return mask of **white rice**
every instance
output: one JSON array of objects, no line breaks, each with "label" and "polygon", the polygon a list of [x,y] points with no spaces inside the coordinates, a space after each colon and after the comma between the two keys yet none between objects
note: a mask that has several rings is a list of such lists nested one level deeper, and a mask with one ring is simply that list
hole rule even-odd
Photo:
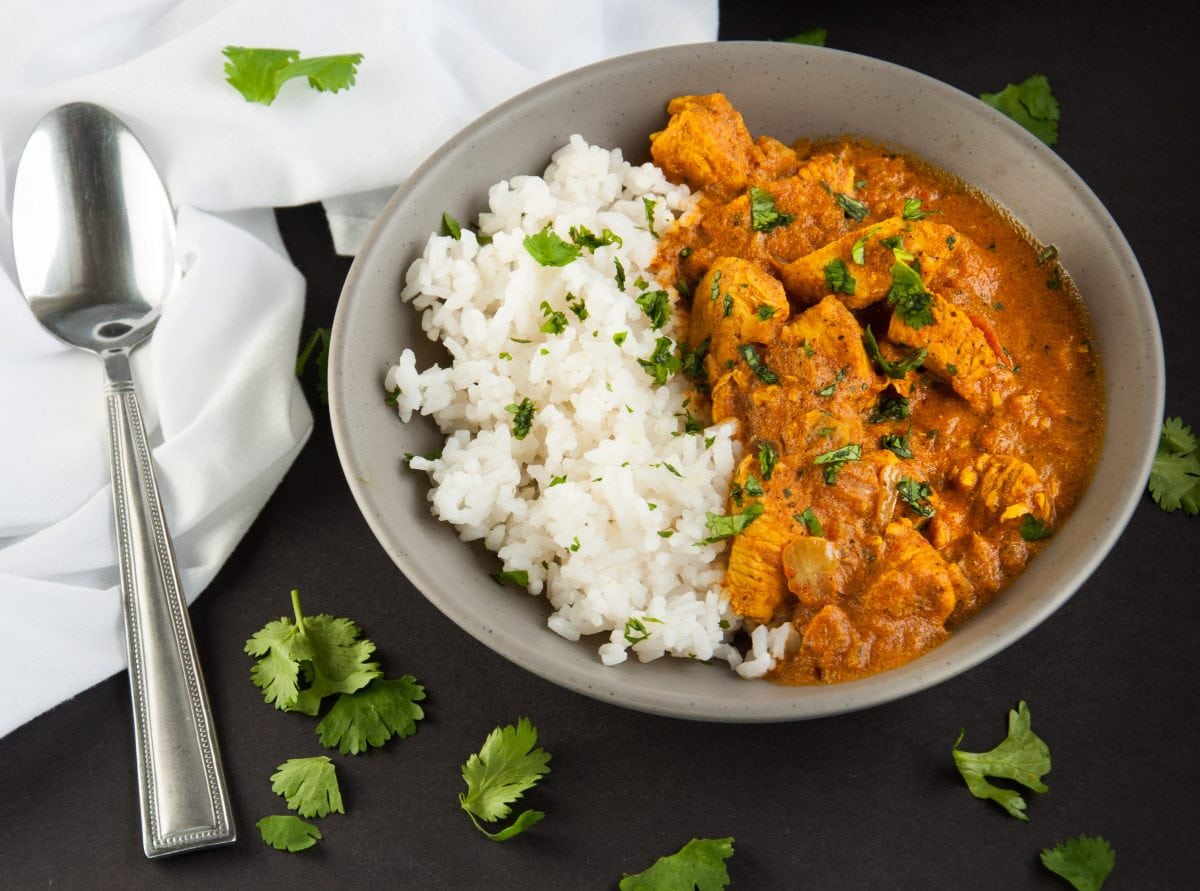
[{"label": "white rice", "polygon": [[[651,357],[658,337],[682,338],[673,321],[657,332],[635,297],[660,287],[647,270],[658,244],[647,226],[645,197],[654,202],[653,225],[658,234],[695,203],[686,186],[673,185],[654,165],[631,166],[621,156],[574,137],[554,155],[543,177],[519,176],[493,186],[478,231],[492,238],[485,246],[465,227],[459,239],[434,234],[410,270],[401,297],[422,311],[422,328],[451,353],[451,365],[418,371],[412,351],[406,349],[384,379],[404,422],[415,412],[432,416],[448,438],[438,459],[412,458],[410,467],[430,473],[433,514],[455,526],[464,541],[482,540],[510,572],[528,572],[528,592],[547,597],[553,609],[546,624],[566,639],[608,632],[598,655],[607,666],[624,662],[630,649],[644,662],[666,655],[728,661],[743,677],[761,677],[796,641],[790,625],[756,629],[745,657],[730,642],[741,623],[721,591],[725,543],[705,544],[707,512],[724,513],[729,481],[740,453],[729,424],[687,434],[682,418],[688,383],[680,373],[658,388],[637,360]],[[585,227],[598,237],[607,228],[623,242],[597,247],[562,267],[541,266],[522,242],[548,225],[568,243],[571,227]],[[513,407],[525,398],[537,406],[528,435],[515,437]],[[568,320],[561,333],[546,333],[544,301]],[[567,295],[584,300],[586,319],[570,309]],[[624,268],[625,290],[616,285],[616,259]]]}]

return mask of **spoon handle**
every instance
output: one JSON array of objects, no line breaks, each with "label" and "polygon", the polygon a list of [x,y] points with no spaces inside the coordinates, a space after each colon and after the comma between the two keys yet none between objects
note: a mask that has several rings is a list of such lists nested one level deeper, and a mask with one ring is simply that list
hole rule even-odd
[{"label": "spoon handle", "polygon": [[212,718],[172,546],[158,490],[126,350],[112,350],[104,354],[113,493],[123,601],[145,854],[150,858],[233,842],[236,836]]}]

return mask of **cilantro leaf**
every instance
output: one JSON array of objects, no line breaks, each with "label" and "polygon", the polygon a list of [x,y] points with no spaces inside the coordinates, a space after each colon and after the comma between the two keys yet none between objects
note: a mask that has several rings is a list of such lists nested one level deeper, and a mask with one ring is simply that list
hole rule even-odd
[{"label": "cilantro leaf", "polygon": [[1050,526],[1032,514],[1025,514],[1019,527],[1019,534],[1024,540],[1032,542],[1052,537],[1054,533]]},{"label": "cilantro leaf", "polygon": [[537,729],[523,716],[516,724],[494,729],[487,737],[479,753],[471,755],[461,769],[468,792],[459,794],[460,805],[467,813],[478,830],[494,841],[503,841],[520,833],[542,819],[545,814],[534,810],[526,810],[508,827],[494,834],[482,827],[478,821],[493,822],[509,817],[511,805],[537,784],[542,776],[549,773],[550,755],[537,746]]},{"label": "cilantro leaf", "polygon": [[838,192],[833,195],[835,203],[843,212],[845,216],[856,222],[861,222],[870,212],[869,207],[863,202],[848,195]]},{"label": "cilantro leaf", "polygon": [[764,480],[767,481],[771,480],[778,460],[778,455],[774,447],[768,442],[760,442],[758,449],[758,456],[760,468]]},{"label": "cilantro leaf", "polygon": [[531,430],[533,419],[537,409],[536,405],[527,396],[518,404],[508,404],[504,410],[514,415],[512,427],[512,433],[515,439],[524,440]]},{"label": "cilantro leaf", "polygon": [[733,853],[733,837],[720,839],[693,839],[677,852],[668,856],[660,857],[649,869],[637,874],[627,874],[619,883],[619,891],[667,891],[671,889],[680,889],[706,891],[720,891],[728,886],[730,882],[725,862]]},{"label": "cilantro leaf", "polygon": [[1030,712],[1025,702],[1021,700],[1017,710],[1009,710],[1008,735],[997,747],[985,753],[975,753],[959,750],[958,746],[965,734],[961,732],[952,750],[954,760],[970,791],[977,798],[995,800],[1012,816],[1027,821],[1025,800],[1014,790],[998,787],[987,781],[988,776],[1013,780],[1036,792],[1045,792],[1048,788],[1040,779],[1051,770],[1051,759],[1048,746],[1030,730]]},{"label": "cilantro leaf", "polygon": [[844,261],[839,258],[834,258],[824,266],[824,273],[826,286],[830,294],[841,293],[854,296],[856,288],[856,280],[849,271]]},{"label": "cilantro leaf", "polygon": [[[896,484],[896,488],[901,500],[921,517],[928,518],[932,517],[937,512],[929,500],[933,493],[928,483],[923,481],[919,482],[907,476],[902,476]],[[912,457],[911,453],[907,457]]]},{"label": "cilantro leaf", "polygon": [[1013,119],[1048,145],[1054,145],[1058,138],[1059,105],[1052,93],[1048,79],[1044,75],[1035,74],[1018,85],[1009,84],[998,93],[980,93],[979,99]]},{"label": "cilantro leaf", "polygon": [[295,622],[283,617],[266,625],[246,642],[245,653],[259,658],[251,670],[252,682],[262,690],[266,701],[283,710],[315,715],[324,696],[339,693],[352,693],[382,674],[377,663],[366,661],[375,648],[371,640],[359,640],[360,629],[348,619],[337,619],[325,614],[309,617],[303,616],[298,591],[292,590]]},{"label": "cilantro leaf", "polygon": [[752,186],[749,190],[750,213],[751,217],[750,227],[753,231],[766,232],[774,228],[791,224],[794,219],[793,215],[779,211],[776,206],[774,198],[767,190]]},{"label": "cilantro leaf", "polygon": [[524,237],[523,244],[529,254],[542,266],[561,267],[568,265],[580,256],[581,248],[577,245],[565,241],[554,232],[549,224],[540,232]]},{"label": "cilantro leaf", "polygon": [[894,307],[895,312],[903,322],[916,330],[934,323],[931,307],[932,299],[930,294],[926,292],[918,272],[904,262],[898,261],[891,268],[892,284],[886,296],[888,305]]},{"label": "cilantro leaf", "polygon": [[823,527],[812,506],[810,506],[801,513],[794,515],[794,519],[803,524],[809,535],[819,537],[823,535]]},{"label": "cilantro leaf", "polygon": [[916,198],[906,197],[904,203],[903,209],[901,215],[903,220],[910,221],[919,221],[932,214],[941,214],[941,210],[922,210],[922,200]]},{"label": "cilantro leaf", "polygon": [[758,501],[746,506],[740,513],[731,515],[722,515],[706,512],[706,526],[710,535],[698,543],[704,545],[711,544],[724,539],[733,537],[741,532],[763,514],[765,510],[764,505]]},{"label": "cilantro leaf", "polygon": [[868,324],[864,329],[863,343],[869,356],[888,377],[894,379],[903,379],[908,372],[922,365],[927,357],[927,348],[923,347],[913,350],[908,353],[897,362],[891,362],[884,357],[871,328]]},{"label": "cilantro leaf", "polygon": [[528,587],[529,581],[529,574],[527,570],[513,570],[511,571],[503,571],[496,573],[491,576],[499,585],[503,585],[507,583],[511,583],[520,587]]},{"label": "cilantro leaf", "polygon": [[779,384],[778,375],[759,357],[757,346],[751,343],[740,344],[737,350],[748,366],[763,383],[770,385]]},{"label": "cilantro leaf", "polygon": [[572,226],[568,232],[574,244],[587,249],[593,253],[600,247],[608,245],[615,244],[619,247],[623,246],[623,239],[608,228],[603,229],[601,235],[597,236],[584,226]]},{"label": "cilantro leaf", "polygon": [[331,813],[345,813],[336,776],[335,766],[327,756],[314,757],[290,759],[277,767],[276,773],[271,776],[272,791],[284,797],[289,808],[296,811],[303,817],[323,817]]},{"label": "cilantro leaf", "polygon": [[668,293],[664,290],[654,290],[645,292],[636,298],[636,303],[652,321],[652,330],[658,330],[665,326],[671,317],[671,306]]},{"label": "cilantro leaf", "polygon": [[227,82],[242,94],[247,101],[271,105],[283,84],[296,77],[307,77],[310,87],[321,92],[348,89],[354,85],[357,67],[364,57],[360,53],[301,58],[299,50],[226,46],[221,52],[228,60],[224,66]]},{"label": "cilantro leaf", "polygon": [[327,327],[316,327],[306,344],[299,354],[297,360],[295,373],[298,378],[302,377],[309,361],[315,350],[314,365],[316,373],[316,394],[319,402],[323,405],[328,405],[328,363],[331,333],[331,329]]},{"label": "cilantro leaf", "polygon": [[871,424],[876,424],[891,421],[903,420],[909,417],[911,412],[910,403],[907,398],[899,396],[895,398],[881,397],[876,408],[867,421]]},{"label": "cilantro leaf", "polygon": [[394,680],[375,679],[368,686],[352,694],[342,694],[316,728],[321,743],[329,748],[337,747],[342,754],[357,754],[382,745],[394,735],[403,738],[413,735],[417,729],[416,722],[424,718],[424,712],[416,702],[425,698],[424,688],[410,675]]},{"label": "cilantro leaf", "polygon": [[647,197],[643,196],[643,203],[644,213],[647,225],[647,230],[656,240],[660,237],[656,231],[654,222],[656,201]]},{"label": "cilantro leaf", "polygon": [[319,828],[293,815],[269,815],[259,820],[256,825],[264,842],[281,851],[296,852],[312,847],[322,836]]},{"label": "cilantro leaf", "polygon": [[825,485],[834,485],[838,474],[843,465],[849,461],[856,461],[861,459],[861,445],[857,443],[852,443],[821,454],[813,458],[813,463],[822,467]]},{"label": "cilantro leaf", "polygon": [[1043,865],[1052,872],[1067,880],[1078,891],[1099,891],[1115,865],[1116,853],[1104,838],[1081,835],[1041,851],[1040,858]]},{"label": "cilantro leaf", "polygon": [[1153,462],[1148,488],[1155,502],[1164,510],[1169,512],[1181,509],[1188,515],[1200,514],[1200,452],[1196,438],[1189,426],[1184,425],[1180,417],[1164,419],[1156,456]]},{"label": "cilantro leaf", "polygon": [[673,353],[674,344],[668,337],[658,337],[656,341],[655,348],[649,359],[638,359],[639,364],[647,374],[653,378],[655,386],[663,386],[671,376],[681,370],[682,360]]}]

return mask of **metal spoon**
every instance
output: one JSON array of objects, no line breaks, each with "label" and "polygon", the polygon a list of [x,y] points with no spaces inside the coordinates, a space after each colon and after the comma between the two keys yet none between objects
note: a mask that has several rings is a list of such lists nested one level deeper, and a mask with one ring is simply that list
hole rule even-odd
[{"label": "metal spoon", "polygon": [[130,369],[130,351],[153,332],[161,306],[181,277],[175,258],[174,215],[164,187],[144,147],[119,119],[99,106],[77,102],[54,109],[33,129],[20,160],[13,192],[13,242],[19,282],[37,319],[62,341],[99,355],[105,368],[111,468],[135,735],[145,856],[156,857],[235,841],[236,834],[209,706]]}]

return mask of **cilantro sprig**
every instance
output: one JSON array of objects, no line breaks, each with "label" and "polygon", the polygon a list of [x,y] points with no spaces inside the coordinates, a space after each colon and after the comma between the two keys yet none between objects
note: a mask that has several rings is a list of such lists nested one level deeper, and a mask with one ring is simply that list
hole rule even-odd
[{"label": "cilantro sprig", "polygon": [[507,818],[512,812],[511,805],[536,785],[543,776],[549,773],[550,755],[537,746],[537,731],[528,718],[521,717],[516,724],[494,729],[488,736],[479,752],[471,755],[461,770],[468,791],[459,794],[460,805],[480,832],[493,841],[504,841],[519,834],[543,819],[544,813],[532,809],[524,811],[504,829],[493,833],[483,827],[479,821],[490,823]]},{"label": "cilantro sprig", "polygon": [[1050,748],[1031,730],[1031,716],[1026,703],[1022,700],[1016,709],[1009,712],[1007,737],[989,752],[976,753],[960,750],[958,746],[966,732],[961,732],[952,750],[954,760],[971,793],[977,798],[994,800],[1015,818],[1027,821],[1026,802],[1016,790],[995,786],[986,777],[1002,778],[1014,781],[1039,794],[1048,790],[1041,778],[1051,770]]},{"label": "cilantro sprig", "polygon": [[378,663],[367,661],[376,648],[370,640],[360,639],[360,629],[350,620],[323,614],[309,617],[303,614],[298,590],[291,591],[295,622],[285,617],[269,623],[246,642],[245,653],[259,658],[251,670],[252,682],[262,690],[265,700],[281,710],[315,715],[324,696],[342,693],[353,693],[382,675]]},{"label": "cilantro sprig", "polygon": [[897,261],[891,268],[892,284],[886,296],[888,305],[893,307],[896,314],[904,323],[915,330],[934,323],[931,306],[933,298],[925,289],[919,274],[916,270],[901,261]]},{"label": "cilantro sprig", "polygon": [[1190,426],[1184,425],[1182,419],[1178,417],[1164,419],[1156,455],[1152,467],[1148,488],[1155,502],[1165,511],[1171,512],[1181,509],[1188,515],[1200,514],[1200,452],[1197,440]]},{"label": "cilantro sprig", "polygon": [[321,56],[302,59],[299,50],[290,49],[225,46],[221,53],[228,59],[224,66],[227,81],[248,101],[270,106],[276,98],[282,85],[293,78],[306,77],[310,87],[320,92],[337,92],[354,86],[358,65],[364,58],[361,53]]},{"label": "cilantro sprig", "polygon": [[692,839],[675,854],[661,857],[649,868],[638,874],[626,874],[619,883],[619,891],[664,891],[668,889],[699,889],[703,891],[720,891],[728,886],[730,880],[725,863],[733,854],[733,837],[717,839]]},{"label": "cilantro sprig", "polygon": [[774,196],[766,190],[756,187],[751,187],[748,193],[750,208],[750,227],[753,231],[766,232],[777,227],[790,225],[794,220],[794,215],[779,211],[775,203]]}]

